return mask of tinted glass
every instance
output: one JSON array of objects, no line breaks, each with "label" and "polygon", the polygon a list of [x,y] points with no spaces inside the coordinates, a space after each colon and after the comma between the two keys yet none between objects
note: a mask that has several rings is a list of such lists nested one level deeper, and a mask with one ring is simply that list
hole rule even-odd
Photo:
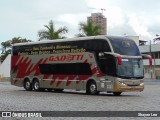
[{"label": "tinted glass", "polygon": [[126,78],[143,78],[144,74],[143,67],[143,60],[141,59],[131,59],[123,58],[122,60],[122,64],[120,65],[118,65],[117,69],[117,73],[119,77]]},{"label": "tinted glass", "polygon": [[116,65],[115,58],[111,55],[106,55],[104,56],[99,58],[99,59],[98,63],[101,70],[104,74],[111,75],[112,76],[116,76]]},{"label": "tinted glass", "polygon": [[134,41],[126,37],[108,37],[110,41],[112,46],[115,53],[118,53],[122,55],[127,55],[136,56],[140,56],[140,52],[137,46]]},{"label": "tinted glass", "polygon": [[40,64],[39,66],[41,74],[54,74],[69,75],[92,75],[92,70],[91,72],[90,65],[87,63],[62,63],[60,64]]},{"label": "tinted glass", "polygon": [[40,54],[38,55],[45,54],[52,54],[57,53],[55,54],[64,53],[70,53],[87,52],[110,52],[111,50],[109,45],[107,41],[102,39],[100,40],[85,40],[73,41],[59,42],[49,43],[39,44],[29,45],[17,46],[13,46],[13,55],[35,55]]}]

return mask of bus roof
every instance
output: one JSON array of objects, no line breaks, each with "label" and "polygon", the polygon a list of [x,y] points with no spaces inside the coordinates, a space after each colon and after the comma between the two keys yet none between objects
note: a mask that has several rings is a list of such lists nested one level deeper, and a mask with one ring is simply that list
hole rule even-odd
[{"label": "bus roof", "polygon": [[100,39],[106,39],[107,36],[103,35],[98,35],[100,36],[96,36],[82,37],[77,37],[73,38],[61,39],[49,40],[45,40],[33,42],[18,43],[14,44],[12,45],[14,46],[18,46],[27,45],[40,44],[49,43],[62,42],[75,41],[84,40],[88,39],[86,40]]}]

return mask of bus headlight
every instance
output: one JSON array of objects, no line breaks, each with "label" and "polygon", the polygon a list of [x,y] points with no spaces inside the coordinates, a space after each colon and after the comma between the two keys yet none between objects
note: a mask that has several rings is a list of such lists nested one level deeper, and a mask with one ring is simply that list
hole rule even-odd
[{"label": "bus headlight", "polygon": [[127,85],[124,83],[120,83],[125,86]]},{"label": "bus headlight", "polygon": [[119,83],[120,84],[124,86],[126,86],[128,85],[122,82],[120,80]]}]

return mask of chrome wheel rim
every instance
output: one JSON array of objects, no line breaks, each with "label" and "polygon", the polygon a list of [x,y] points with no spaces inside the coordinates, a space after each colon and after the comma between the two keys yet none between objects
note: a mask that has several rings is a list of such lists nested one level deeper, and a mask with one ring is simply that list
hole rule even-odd
[{"label": "chrome wheel rim", "polygon": [[90,87],[91,94],[92,92],[93,94],[96,90],[96,85],[95,84],[91,84]]},{"label": "chrome wheel rim", "polygon": [[34,86],[35,90],[38,90],[39,88],[39,83],[37,82],[35,82]]},{"label": "chrome wheel rim", "polygon": [[26,83],[26,88],[29,88],[30,86],[30,82],[28,80]]}]

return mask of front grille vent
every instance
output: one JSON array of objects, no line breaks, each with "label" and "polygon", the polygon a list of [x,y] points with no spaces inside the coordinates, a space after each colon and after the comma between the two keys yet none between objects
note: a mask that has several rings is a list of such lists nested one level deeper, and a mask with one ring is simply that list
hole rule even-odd
[{"label": "front grille vent", "polygon": [[129,86],[139,86],[139,84],[134,84],[136,85],[126,85]]}]

